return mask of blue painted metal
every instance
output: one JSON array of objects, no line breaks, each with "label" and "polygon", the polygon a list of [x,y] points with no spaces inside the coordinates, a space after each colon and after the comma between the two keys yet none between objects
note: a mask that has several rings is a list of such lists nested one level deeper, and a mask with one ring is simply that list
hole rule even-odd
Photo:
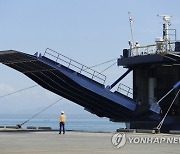
[{"label": "blue painted metal", "polygon": [[[95,81],[79,73],[74,71],[67,67],[62,66],[64,65],[59,65],[57,62],[57,65],[54,65],[54,62],[49,59],[45,57],[40,57],[39,60],[53,67],[58,70],[66,76],[78,84],[87,89],[99,95],[103,96],[103,97],[112,100],[110,101],[115,101],[116,103],[121,105],[133,111],[135,110],[136,106],[135,101],[133,100],[130,101],[123,98],[104,88],[104,85],[102,85]],[[83,71],[79,72],[82,73],[82,72]]]},{"label": "blue painted metal", "polygon": [[179,64],[180,60],[179,61],[179,57],[174,56],[167,54],[169,55],[164,56],[164,55],[157,54],[153,54],[151,55],[147,55],[139,56],[124,58],[119,58],[118,61],[118,66],[134,67],[140,65],[146,64],[147,65],[151,65],[157,63],[163,63],[167,64],[165,63],[171,64],[171,63],[175,64]]},{"label": "blue painted metal", "polygon": [[[53,54],[48,52],[52,49],[47,49],[44,55],[39,54],[31,55],[16,51],[12,50],[0,52],[0,62],[4,64],[21,72],[36,82],[43,87],[67,99],[84,107],[88,111],[100,117],[107,117],[113,121],[120,122],[120,121],[143,122],[156,123],[161,119],[161,115],[151,112],[153,110],[157,112],[160,111],[158,107],[154,105],[154,106],[141,109],[137,104],[135,100],[131,97],[126,96],[119,91],[111,91],[105,87],[106,76],[79,63],[52,50]],[[169,121],[165,121],[166,124],[173,124],[173,121],[179,121],[176,117],[168,116],[167,119],[172,119]],[[180,81],[173,86],[173,89],[180,87]],[[129,91],[133,89],[128,89],[126,94],[133,94]],[[143,128],[142,124],[140,127]]]},{"label": "blue painted metal", "polygon": [[158,114],[160,114],[161,110],[161,109],[159,105],[160,104],[154,103],[153,103],[150,108],[150,110]]},{"label": "blue painted metal", "polygon": [[179,81],[172,87],[175,89],[179,87],[180,85],[180,81]]},{"label": "blue painted metal", "polygon": [[104,84],[106,80],[106,76],[101,73],[98,72],[78,62],[59,53],[51,49],[47,48],[45,51],[44,56],[45,57],[50,59],[67,67],[68,68],[72,69],[79,73],[88,77],[94,80],[103,84]]},{"label": "blue painted metal", "polygon": [[11,50],[11,51],[0,52],[0,62],[21,72],[36,82],[43,87],[51,91],[84,107],[88,111],[97,115],[101,117],[107,117],[114,121],[127,121],[134,120],[136,107],[136,102],[132,99],[127,97],[117,92],[111,92],[110,90],[106,89],[104,84],[106,77],[102,74],[87,67],[71,59],[57,53],[57,57],[52,54],[50,56],[56,59],[54,60],[47,58],[47,50],[45,56],[40,55],[39,56],[37,52],[35,55],[31,55]]},{"label": "blue painted metal", "polygon": [[178,81],[169,92],[164,95],[158,102],[152,104],[150,108],[150,110],[158,114],[160,114],[161,108],[159,105],[159,104],[165,97],[169,95],[172,91],[180,86],[180,81]]},{"label": "blue painted metal", "polygon": [[116,85],[127,75],[132,71],[132,69],[128,69],[125,73],[114,82],[110,87],[111,90],[115,85]]}]

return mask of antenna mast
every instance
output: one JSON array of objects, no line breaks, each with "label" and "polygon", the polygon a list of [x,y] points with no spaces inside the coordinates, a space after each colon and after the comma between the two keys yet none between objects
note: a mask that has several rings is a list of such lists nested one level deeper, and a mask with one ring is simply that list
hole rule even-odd
[{"label": "antenna mast", "polygon": [[166,45],[166,51],[167,51],[169,40],[170,42],[169,33],[169,26],[171,25],[170,20],[172,16],[166,15],[158,15],[156,16],[162,17],[164,23],[163,24],[163,39]]},{"label": "antenna mast", "polygon": [[131,15],[130,11],[129,13],[128,11],[129,16],[130,28],[132,40],[133,46],[134,48],[135,42],[134,44],[134,39],[132,25],[133,21]]}]

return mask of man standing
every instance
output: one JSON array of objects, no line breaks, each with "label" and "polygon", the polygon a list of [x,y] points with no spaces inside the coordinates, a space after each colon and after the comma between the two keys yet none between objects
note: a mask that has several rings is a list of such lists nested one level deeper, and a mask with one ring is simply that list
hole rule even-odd
[{"label": "man standing", "polygon": [[62,111],[60,117],[59,116],[60,125],[59,134],[61,134],[61,130],[63,129],[63,134],[65,134],[65,126],[66,114],[65,116],[64,111]]}]

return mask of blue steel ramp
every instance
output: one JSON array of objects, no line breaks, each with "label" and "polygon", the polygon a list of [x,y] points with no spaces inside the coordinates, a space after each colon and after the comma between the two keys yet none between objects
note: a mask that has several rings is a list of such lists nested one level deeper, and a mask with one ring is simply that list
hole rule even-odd
[{"label": "blue steel ramp", "polygon": [[43,87],[67,99],[84,107],[88,111],[101,117],[107,117],[114,121],[134,121],[136,113],[136,104],[134,100],[130,98],[125,97],[119,93],[111,91],[105,88],[105,84],[106,76],[79,63],[52,50],[48,48],[43,55],[36,53],[35,55],[31,55],[24,53],[12,50],[2,51],[0,53],[0,62],[24,74]]}]

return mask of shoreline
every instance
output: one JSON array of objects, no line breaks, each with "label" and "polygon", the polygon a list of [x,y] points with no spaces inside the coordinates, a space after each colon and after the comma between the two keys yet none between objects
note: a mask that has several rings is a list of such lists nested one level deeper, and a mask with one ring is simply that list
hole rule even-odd
[{"label": "shoreline", "polygon": [[[156,133],[155,130],[136,129],[117,129],[113,131],[104,131],[90,130],[92,131],[86,130],[79,130],[67,129],[66,132],[89,133],[126,133],[131,134],[129,133],[134,134],[144,134],[142,133],[149,134],[167,134],[171,135],[175,134],[180,135],[180,130],[172,130],[168,133],[162,133],[160,132]],[[59,132],[59,129],[53,129],[50,127],[44,127],[40,126],[42,127],[34,126],[29,126],[26,128],[19,128],[16,126],[0,126],[0,132]]]}]

